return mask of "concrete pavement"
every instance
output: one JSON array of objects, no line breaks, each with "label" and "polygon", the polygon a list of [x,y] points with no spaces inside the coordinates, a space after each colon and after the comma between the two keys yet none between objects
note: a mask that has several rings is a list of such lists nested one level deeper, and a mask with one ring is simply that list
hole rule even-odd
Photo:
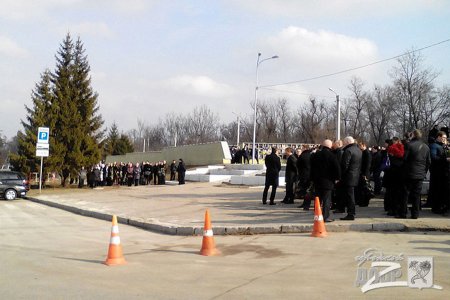
[{"label": "concrete pavement", "polygon": [[[68,189],[50,188],[43,190],[41,194],[34,190],[29,193],[29,200],[76,213],[101,219],[110,220],[113,214],[117,215],[120,223],[131,225],[160,233],[175,235],[201,235],[203,231],[204,214],[206,209],[210,210],[215,235],[225,235],[295,233],[312,232],[314,210],[304,211],[298,207],[303,201],[298,199],[294,205],[279,204],[285,193],[284,188],[277,191],[276,206],[262,205],[261,198],[263,187],[245,187],[208,183],[189,183],[185,185],[145,186],[131,187],[119,186],[90,189],[86,188],[80,189],[74,188]],[[429,209],[422,210],[419,219],[396,219],[385,215],[382,199],[372,199],[368,207],[357,207],[356,221],[339,221],[346,214],[337,214],[330,216],[337,221],[325,224],[328,232],[362,231],[450,231],[450,218],[432,214]]]},{"label": "concrete pavement", "polygon": [[[111,222],[88,218],[28,201],[18,200],[14,201],[0,201],[0,217],[1,223],[0,240],[0,265],[3,271],[0,277],[0,299],[159,299],[207,300],[218,299],[364,299],[450,299],[450,243],[447,232],[376,232],[369,234],[354,232],[332,233],[325,239],[311,238],[310,233],[231,236],[215,236],[216,245],[223,255],[211,257],[199,255],[203,237],[197,236],[179,236],[159,234],[120,224],[120,236],[124,256],[127,262],[124,266],[108,267],[103,264],[106,258],[111,232]],[[361,262],[358,258],[372,248],[379,249],[386,256],[404,256],[404,260],[398,261],[402,275],[395,281],[408,281],[408,258],[414,256],[432,256],[434,265],[432,283],[443,289],[430,288],[420,289],[407,287],[377,288],[363,294],[360,270],[369,270],[372,261]]]}]

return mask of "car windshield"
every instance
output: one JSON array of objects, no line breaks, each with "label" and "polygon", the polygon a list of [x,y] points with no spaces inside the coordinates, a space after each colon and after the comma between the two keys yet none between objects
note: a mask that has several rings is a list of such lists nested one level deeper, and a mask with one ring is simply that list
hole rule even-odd
[{"label": "car windshield", "polygon": [[11,179],[9,180],[19,179],[23,180],[24,179],[23,175],[19,174],[20,173],[6,172],[0,172],[0,179]]}]

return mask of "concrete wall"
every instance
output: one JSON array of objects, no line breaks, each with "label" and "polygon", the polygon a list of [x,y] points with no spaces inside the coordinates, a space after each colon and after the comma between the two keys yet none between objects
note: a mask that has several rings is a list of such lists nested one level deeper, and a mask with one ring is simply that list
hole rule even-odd
[{"label": "concrete wall", "polygon": [[231,156],[227,142],[216,142],[211,143],[192,145],[187,145],[175,147],[169,147],[165,148],[161,151],[147,152],[140,152],[128,153],[125,155],[107,156],[106,163],[119,162],[133,162],[133,163],[145,161],[154,162],[166,160],[169,165],[175,159],[178,163],[178,158],[182,158],[187,166],[209,165],[218,164],[230,163],[231,159]]}]

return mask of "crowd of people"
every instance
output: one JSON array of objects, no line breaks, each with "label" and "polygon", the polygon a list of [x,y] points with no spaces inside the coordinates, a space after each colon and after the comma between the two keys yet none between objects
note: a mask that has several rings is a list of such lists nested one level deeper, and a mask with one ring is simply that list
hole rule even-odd
[{"label": "crowd of people", "polygon": [[234,146],[230,148],[231,158],[231,163],[234,164],[239,164],[243,163],[244,164],[248,164],[250,163],[250,159],[254,156],[255,160],[259,164],[259,152],[257,148],[254,154],[252,148],[249,148],[248,145],[244,145],[244,147],[242,148]]},{"label": "crowd of people", "polygon": [[[356,141],[351,135],[334,142],[326,138],[320,145],[304,145],[296,149],[289,147],[283,150],[286,161],[285,181],[286,185],[286,194],[281,202],[285,204],[293,204],[295,199],[304,199],[301,208],[310,210],[312,199],[319,196],[325,222],[334,222],[331,213],[348,213],[340,220],[354,220],[356,215],[356,206],[363,207],[368,206],[371,198],[384,192],[384,209],[387,215],[398,218],[407,218],[410,203],[410,218],[417,219],[422,207],[430,207],[433,213],[447,215],[450,207],[450,146],[447,140],[449,127],[439,129],[435,126],[428,134],[428,143],[423,141],[422,133],[419,129],[405,134],[402,138],[394,137],[386,140],[384,145],[368,147],[364,141]],[[183,160],[179,159],[178,164],[174,159],[168,167],[166,161],[134,163],[115,162],[108,164],[101,162],[88,169],[82,168],[79,173],[79,188],[86,184],[92,188],[100,186],[125,185],[129,186],[148,185],[164,185],[169,173],[171,182],[178,178],[179,184],[184,184],[186,168]],[[272,188],[268,205],[275,205],[276,190],[279,185],[279,175],[281,168],[280,150],[275,147],[265,156],[266,176],[265,185],[262,197],[262,203],[267,205],[268,191]],[[252,152],[246,144],[242,149],[232,148],[233,163],[249,163]],[[425,205],[421,201],[423,182],[427,177],[429,173],[429,186]]]},{"label": "crowd of people", "polygon": [[[298,149],[285,148],[286,164],[285,178],[286,186],[286,195],[281,202],[285,204],[293,204],[295,199],[303,199],[303,203],[300,207],[306,210],[310,209],[312,199],[318,195],[321,203],[325,222],[335,221],[330,216],[330,209],[335,213],[348,213],[340,220],[355,220],[356,206],[367,207],[371,198],[382,193],[384,187],[384,208],[388,216],[407,219],[409,202],[410,206],[410,217],[416,220],[422,207],[430,207],[434,213],[447,215],[450,207],[450,147],[447,141],[448,128],[444,127],[439,130],[435,127],[428,135],[428,143],[424,142],[421,130],[415,130],[404,135],[402,139],[394,137],[385,141],[385,145],[369,147],[362,141],[356,141],[351,135],[334,142],[328,139],[324,140],[321,145],[311,147],[307,145]],[[279,184],[279,174],[281,166],[278,148],[272,148],[272,152],[265,157],[266,173],[265,186],[262,197],[262,203],[267,204],[268,190],[272,187],[269,205],[275,205],[276,190]],[[430,173],[427,201],[423,206],[421,200],[423,182]]]},{"label": "crowd of people", "polygon": [[117,162],[106,164],[103,161],[87,169],[83,166],[79,172],[78,177],[78,185],[80,188],[84,187],[86,183],[89,187],[93,188],[101,186],[124,185],[130,186],[147,185],[162,185],[166,184],[166,176],[169,171],[171,181],[174,181],[177,176],[179,184],[185,184],[185,176],[186,168],[183,159],[179,158],[178,165],[174,159],[168,168],[166,161],[154,162],[137,162],[134,164],[131,162],[126,163],[122,162]]}]

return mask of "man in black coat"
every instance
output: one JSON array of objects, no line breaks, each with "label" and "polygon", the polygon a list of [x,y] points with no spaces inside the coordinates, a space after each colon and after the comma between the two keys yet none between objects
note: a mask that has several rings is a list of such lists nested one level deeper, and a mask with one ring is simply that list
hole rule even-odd
[{"label": "man in black coat", "polygon": [[409,200],[412,203],[411,214],[411,219],[417,219],[419,215],[421,189],[424,178],[425,178],[431,164],[430,151],[429,147],[421,141],[422,135],[421,130],[415,129],[412,134],[412,140],[405,145],[404,164],[404,170],[406,186],[405,195],[402,200],[399,208],[398,217],[401,218],[406,218],[407,212],[407,204]]},{"label": "man in black coat", "polygon": [[311,200],[307,194],[307,192],[311,184],[311,180],[310,176],[311,170],[311,158],[312,152],[309,145],[304,145],[301,153],[297,161],[299,193],[300,198],[305,198],[302,206],[305,210],[310,208]]},{"label": "man in black coat", "polygon": [[372,156],[364,141],[357,144],[362,152],[362,161],[361,166],[359,183],[355,193],[356,199],[356,203],[361,207],[367,207],[369,203],[370,197],[371,195],[368,194],[369,188],[368,190],[368,185],[370,185],[370,171]]},{"label": "man in black coat", "polygon": [[331,222],[335,220],[330,218],[331,198],[332,191],[336,182],[340,179],[340,167],[336,155],[333,154],[331,150],[332,144],[331,140],[327,139],[322,144],[322,148],[311,157],[311,175],[315,188],[316,195],[318,196],[323,208],[323,217],[325,222]]},{"label": "man in black coat", "polygon": [[343,191],[343,195],[346,201],[347,209],[347,216],[340,220],[355,220],[355,195],[354,191],[356,186],[358,185],[359,179],[362,160],[362,153],[352,136],[347,136],[344,140],[344,150],[341,161],[341,178],[340,182],[342,186]]},{"label": "man in black coat", "polygon": [[447,136],[445,132],[439,131],[436,138],[435,142],[429,146],[430,150],[431,161],[430,172],[430,183],[428,195],[427,202],[432,208],[432,213],[443,213],[445,210],[445,199],[447,198],[446,191],[447,190],[448,174],[447,154],[445,149],[446,145]]},{"label": "man in black coat", "polygon": [[273,147],[271,154],[266,155],[265,160],[266,172],[265,183],[265,187],[263,192],[262,203],[265,204],[267,203],[267,196],[269,187],[272,186],[272,189],[270,197],[270,205],[275,205],[274,198],[275,200],[276,190],[279,184],[279,173],[281,169],[281,162],[278,156],[277,152],[278,152],[277,148]]},{"label": "man in black coat", "polygon": [[[345,194],[343,189],[340,183],[338,182],[335,186],[335,190],[332,196],[332,209],[334,206],[334,212],[337,213],[344,213],[346,205],[345,201],[346,201],[344,196]],[[333,143],[332,148],[332,152],[336,157],[338,161],[339,165],[341,165],[342,158],[343,152],[343,144],[342,140],[337,140]]]},{"label": "man in black coat", "polygon": [[297,160],[295,156],[292,152],[293,152],[292,148],[289,147],[285,149],[287,160],[285,173],[286,193],[286,194],[284,198],[281,202],[285,204],[294,204],[294,185],[296,181],[297,177]]}]

